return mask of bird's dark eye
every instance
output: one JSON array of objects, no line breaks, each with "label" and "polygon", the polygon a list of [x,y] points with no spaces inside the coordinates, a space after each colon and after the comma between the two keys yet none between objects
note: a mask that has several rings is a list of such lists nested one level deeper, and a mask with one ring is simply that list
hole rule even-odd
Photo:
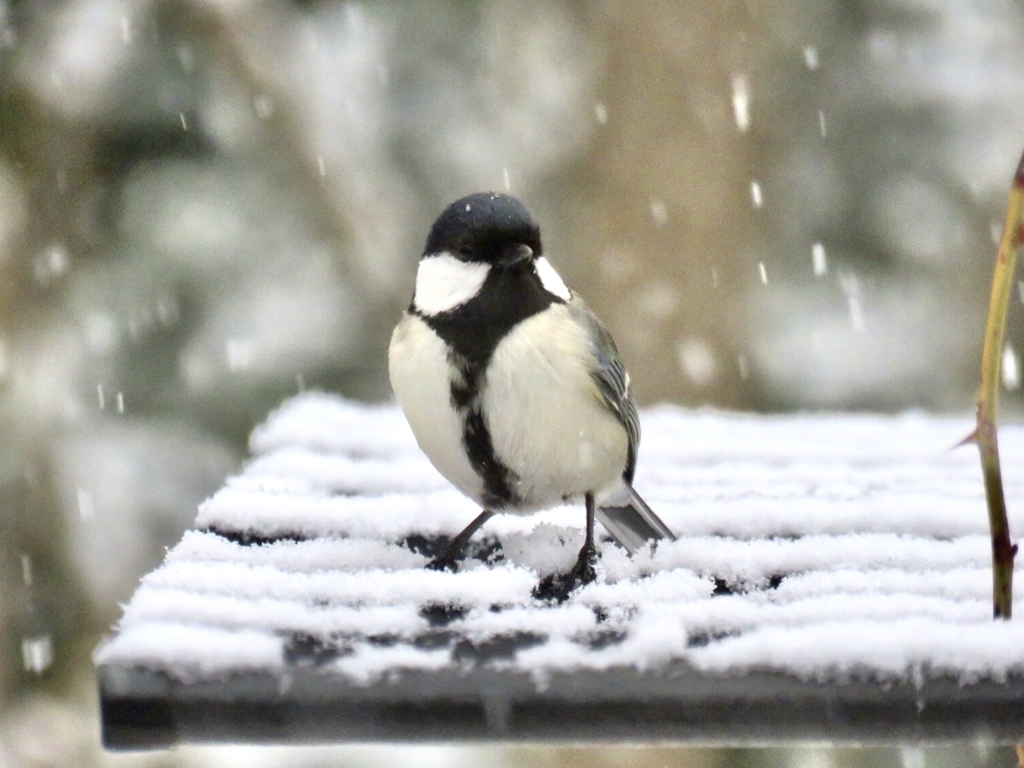
[{"label": "bird's dark eye", "polygon": [[474,255],[474,249],[470,246],[464,245],[458,249],[458,253],[461,258],[465,260],[471,259]]}]

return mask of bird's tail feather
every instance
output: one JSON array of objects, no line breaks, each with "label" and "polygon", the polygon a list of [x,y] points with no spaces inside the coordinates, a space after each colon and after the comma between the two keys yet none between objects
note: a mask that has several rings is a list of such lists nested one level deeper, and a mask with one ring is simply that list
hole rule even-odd
[{"label": "bird's tail feather", "polygon": [[596,514],[598,520],[605,527],[615,540],[632,554],[648,542],[666,539],[673,541],[677,538],[663,521],[659,518],[628,482],[624,481],[620,487],[606,497],[600,499]]}]

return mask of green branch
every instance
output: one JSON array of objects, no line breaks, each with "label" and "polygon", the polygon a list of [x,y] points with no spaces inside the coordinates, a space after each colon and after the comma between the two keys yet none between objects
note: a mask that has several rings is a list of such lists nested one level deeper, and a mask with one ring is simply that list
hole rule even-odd
[{"label": "green branch", "polygon": [[1017,546],[1011,543],[1001,476],[996,429],[996,416],[1007,312],[1017,251],[1024,239],[1022,216],[1024,212],[1024,155],[1016,171],[1009,195],[1006,217],[996,261],[982,356],[981,383],[978,396],[976,431],[973,436],[979,447],[987,501],[993,558],[993,610],[995,618],[1010,619],[1012,614],[1012,585],[1014,562]]}]

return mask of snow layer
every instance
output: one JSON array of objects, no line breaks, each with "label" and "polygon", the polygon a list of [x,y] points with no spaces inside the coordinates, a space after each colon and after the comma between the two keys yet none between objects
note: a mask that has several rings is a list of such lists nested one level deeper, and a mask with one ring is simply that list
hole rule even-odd
[{"label": "snow layer", "polygon": [[[688,411],[666,407],[646,411],[636,486],[681,538],[629,555],[604,539],[598,579],[561,606],[537,603],[530,592],[541,577],[572,564],[582,540],[583,508],[559,508],[527,517],[497,516],[478,535],[482,545],[457,574],[425,571],[425,546],[458,532],[479,511],[439,477],[419,451],[398,409],[359,405],[325,394],[304,394],[286,403],[251,436],[252,462],[200,508],[195,526],[143,582],[125,609],[116,635],[97,651],[96,663],[161,669],[184,680],[215,679],[246,670],[285,674],[290,665],[312,665],[364,685],[409,669],[488,666],[529,672],[540,685],[552,672],[630,666],[643,670],[684,662],[705,673],[740,675],[755,670],[777,670],[815,681],[855,678],[920,680],[929,675],[949,675],[966,682],[1024,672],[1024,622],[993,622],[986,514],[976,451],[950,448],[972,427],[970,418],[805,415],[773,417]],[[1009,508],[1020,510],[1024,485],[1011,471],[1024,459],[1024,429],[1009,427],[1000,433]],[[1011,517],[1011,530],[1020,530],[1024,516]]]}]

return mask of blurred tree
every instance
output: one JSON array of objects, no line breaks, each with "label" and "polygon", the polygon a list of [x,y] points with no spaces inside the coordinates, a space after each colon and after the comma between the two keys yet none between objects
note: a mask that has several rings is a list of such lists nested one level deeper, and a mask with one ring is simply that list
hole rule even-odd
[{"label": "blurred tree", "polygon": [[566,269],[616,332],[631,370],[636,393],[646,402],[669,400],[747,408],[751,403],[746,379],[744,332],[740,312],[744,286],[757,278],[757,264],[749,253],[755,222],[750,170],[757,147],[750,139],[749,73],[763,66],[766,52],[758,21],[744,3],[658,2],[630,8],[613,2],[586,6],[584,19],[605,56],[602,88],[592,110],[600,127],[576,175],[561,182],[568,193],[560,240],[576,254]]}]

